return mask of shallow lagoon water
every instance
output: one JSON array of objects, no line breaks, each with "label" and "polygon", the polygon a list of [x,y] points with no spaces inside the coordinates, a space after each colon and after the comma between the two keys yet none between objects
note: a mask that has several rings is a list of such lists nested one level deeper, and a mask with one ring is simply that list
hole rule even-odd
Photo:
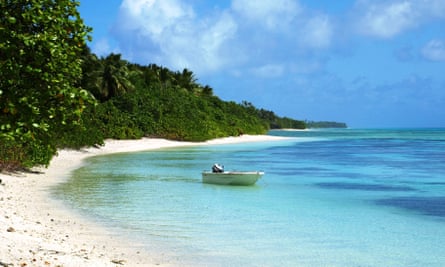
[{"label": "shallow lagoon water", "polygon": [[[112,155],[90,158],[85,166],[75,171],[69,180],[54,190],[55,195],[88,216],[123,235],[136,240],[148,248],[163,251],[171,257],[173,262],[187,266],[426,266],[445,266],[445,129],[364,130],[344,129],[312,131],[273,131],[269,134],[300,138],[283,141],[192,147]],[[202,184],[200,173],[216,162],[222,163],[228,169],[261,170],[266,172],[265,176],[253,187],[222,186]]]}]

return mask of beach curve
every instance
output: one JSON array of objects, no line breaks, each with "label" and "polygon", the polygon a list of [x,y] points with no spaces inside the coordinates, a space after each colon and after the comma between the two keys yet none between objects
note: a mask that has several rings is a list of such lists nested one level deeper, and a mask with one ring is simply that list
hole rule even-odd
[{"label": "beach curve", "polygon": [[89,157],[117,153],[125,153],[175,147],[224,144],[281,140],[289,138],[266,135],[241,135],[243,136],[221,138],[199,143],[174,141],[164,139],[146,138],[135,140],[106,140],[104,146],[97,148],[87,148],[79,150],[60,150],[47,169],[36,169],[29,173],[23,173],[10,175],[0,174],[1,183],[0,190],[0,266],[173,266],[177,265],[181,261],[159,251],[148,251],[140,245],[130,240],[124,240],[116,234],[90,221],[50,196],[50,189],[56,185],[65,181],[72,171],[80,167],[85,159]]}]

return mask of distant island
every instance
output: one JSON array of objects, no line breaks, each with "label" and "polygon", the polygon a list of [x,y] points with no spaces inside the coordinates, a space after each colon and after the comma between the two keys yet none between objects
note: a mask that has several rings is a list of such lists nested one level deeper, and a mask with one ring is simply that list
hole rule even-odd
[{"label": "distant island", "polygon": [[307,129],[308,128],[346,128],[348,127],[346,123],[341,122],[325,121],[305,121]]}]

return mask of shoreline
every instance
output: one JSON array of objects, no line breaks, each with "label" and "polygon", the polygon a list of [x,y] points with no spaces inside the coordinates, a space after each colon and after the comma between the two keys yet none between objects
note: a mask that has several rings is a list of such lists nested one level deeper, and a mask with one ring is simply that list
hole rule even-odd
[{"label": "shoreline", "polygon": [[61,150],[52,160],[47,169],[41,168],[36,169],[31,173],[22,173],[10,175],[0,174],[1,183],[0,191],[0,266],[171,266],[179,264],[178,259],[173,259],[161,251],[148,251],[139,244],[134,243],[129,240],[124,240],[117,234],[112,232],[80,215],[74,210],[68,207],[61,201],[51,197],[50,189],[60,183],[66,181],[72,171],[81,167],[85,159],[95,156],[118,153],[127,153],[177,147],[275,141],[286,140],[290,138],[266,135],[244,135],[237,137],[230,137],[215,139],[204,142],[188,142],[172,141],[164,139],[146,138],[135,140],[106,140],[104,146],[97,148],[87,148],[80,150]]}]

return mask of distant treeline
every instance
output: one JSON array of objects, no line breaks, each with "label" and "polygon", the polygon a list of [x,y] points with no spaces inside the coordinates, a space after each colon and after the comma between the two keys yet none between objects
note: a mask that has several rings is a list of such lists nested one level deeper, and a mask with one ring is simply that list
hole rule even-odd
[{"label": "distant treeline", "polygon": [[305,121],[306,127],[309,128],[346,128],[348,127],[346,123],[341,122],[323,121]]},{"label": "distant treeline", "polygon": [[[83,55],[83,76],[80,86],[90,92],[98,102],[95,106],[89,106],[84,112],[89,115],[82,117],[89,130],[83,134],[79,133],[74,136],[82,140],[76,140],[70,135],[60,135],[60,145],[76,147],[80,145],[99,143],[105,138],[125,139],[149,136],[188,141],[202,141],[218,137],[233,136],[244,134],[264,134],[271,128],[297,128],[302,129],[306,127],[305,122],[288,118],[283,118],[276,115],[271,111],[256,108],[249,102],[236,103],[231,101],[223,101],[213,94],[213,90],[210,86],[199,84],[192,71],[185,69],[181,71],[172,71],[167,68],[152,64],[145,66],[131,63],[123,59],[117,54],[111,54],[104,58],[98,58],[86,48]],[[91,139],[91,131],[95,132],[96,139]]]}]

